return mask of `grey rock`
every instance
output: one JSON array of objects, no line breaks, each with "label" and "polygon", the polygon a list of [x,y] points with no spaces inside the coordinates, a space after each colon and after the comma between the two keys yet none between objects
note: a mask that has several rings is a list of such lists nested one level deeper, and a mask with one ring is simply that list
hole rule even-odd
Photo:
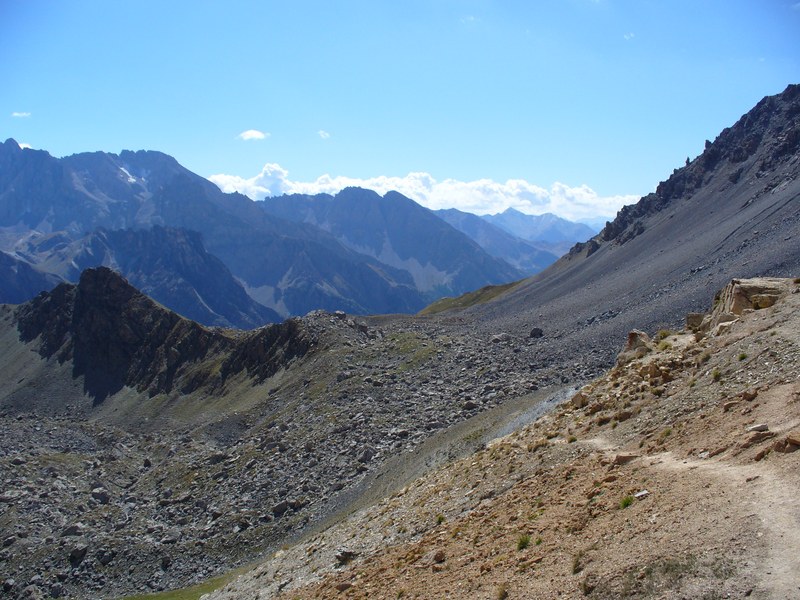
[{"label": "grey rock", "polygon": [[64,528],[61,533],[61,537],[72,537],[79,536],[83,535],[84,526],[80,523],[73,523]]},{"label": "grey rock", "polygon": [[73,547],[69,554],[68,558],[71,565],[74,568],[80,565],[83,561],[87,553],[88,549],[88,545],[82,544],[77,546]]},{"label": "grey rock", "polygon": [[91,491],[91,495],[92,499],[93,499],[101,504],[107,504],[110,500],[110,496],[108,491],[104,488],[97,487]]}]

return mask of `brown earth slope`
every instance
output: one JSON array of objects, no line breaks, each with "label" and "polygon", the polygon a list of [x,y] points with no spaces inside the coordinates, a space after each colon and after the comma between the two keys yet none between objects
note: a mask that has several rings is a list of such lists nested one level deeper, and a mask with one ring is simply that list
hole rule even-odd
[{"label": "brown earth slope", "polygon": [[759,279],[733,282],[717,299],[714,310],[701,326],[699,317],[689,318],[695,331],[662,332],[653,340],[640,333],[632,334],[615,367],[550,414],[512,434],[491,442],[484,450],[426,475],[392,496],[311,539],[277,553],[271,560],[206,599],[242,598],[720,598],[800,598],[800,505],[800,386],[800,280]]}]

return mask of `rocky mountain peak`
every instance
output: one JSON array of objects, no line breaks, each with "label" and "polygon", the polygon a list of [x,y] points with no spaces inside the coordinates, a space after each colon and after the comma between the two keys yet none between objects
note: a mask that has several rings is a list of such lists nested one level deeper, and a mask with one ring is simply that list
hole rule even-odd
[{"label": "rocky mountain peak", "polygon": [[170,390],[178,367],[187,362],[201,358],[213,347],[221,344],[221,338],[203,327],[161,307],[133,287],[120,275],[105,267],[84,270],[77,286],[62,283],[52,291],[43,293],[18,309],[18,326],[22,339],[29,342],[41,336],[39,351],[44,358],[56,357],[61,362],[72,359],[74,376],[84,376],[84,390],[98,403],[127,385],[153,394]]},{"label": "rocky mountain peak", "polygon": [[313,338],[292,320],[233,336],[220,330],[206,328],[161,306],[129,284],[127,280],[108,267],[85,269],[77,285],[61,284],[50,292],[45,292],[17,309],[16,316],[21,340],[34,343],[42,357],[60,362],[72,361],[73,377],[83,377],[84,391],[97,405],[127,386],[150,396],[178,391],[183,394],[203,388],[213,389],[224,384],[228,377],[244,372],[251,378],[260,381],[272,375],[290,361],[307,353],[313,345]]},{"label": "rocky mountain peak", "polygon": [[12,138],[8,138],[3,144],[0,144],[0,150],[8,152],[16,152],[22,150],[17,141]]},{"label": "rocky mountain peak", "polygon": [[607,223],[598,236],[589,242],[576,245],[571,251],[572,256],[586,250],[589,255],[599,247],[598,243],[607,242],[622,244],[644,231],[643,218],[661,211],[678,199],[689,198],[699,189],[713,187],[722,192],[746,177],[761,179],[778,171],[781,164],[796,156],[800,150],[800,85],[789,85],[781,94],[766,97],[731,127],[724,129],[713,142],[707,141],[702,154],[674,172],[667,180],[660,183],[655,192],[643,197],[637,204],[623,207],[613,221]]}]

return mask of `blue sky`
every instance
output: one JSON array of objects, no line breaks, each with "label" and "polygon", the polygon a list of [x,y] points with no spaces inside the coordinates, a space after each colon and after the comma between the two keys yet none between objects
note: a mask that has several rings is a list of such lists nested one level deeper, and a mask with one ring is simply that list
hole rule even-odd
[{"label": "blue sky", "polygon": [[380,190],[395,187],[434,209],[448,205],[478,212],[495,212],[511,205],[531,213],[551,210],[573,219],[606,216],[648,191],[761,99],[800,81],[800,3],[796,0],[558,0],[538,1],[444,0],[279,2],[273,1],[100,1],[0,0],[0,136],[61,156],[88,150],[159,149],[227,189],[239,189],[255,197],[286,191],[330,191],[347,184],[365,184]]}]

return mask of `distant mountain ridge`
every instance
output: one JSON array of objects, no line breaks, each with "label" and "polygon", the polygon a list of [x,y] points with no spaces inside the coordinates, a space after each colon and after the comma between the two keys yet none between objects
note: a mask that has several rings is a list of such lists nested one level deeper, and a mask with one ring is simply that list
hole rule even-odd
[{"label": "distant mountain ridge", "polygon": [[[105,265],[123,269],[123,274],[171,307],[205,323],[248,327],[316,309],[339,310],[357,314],[404,312],[413,314],[435,298],[523,277],[523,272],[489,255],[463,235],[434,217],[432,213],[398,193],[389,194],[383,199],[365,190],[347,190],[342,197],[355,216],[327,214],[328,230],[304,219],[283,219],[264,210],[264,205],[239,194],[223,194],[216,185],[182,167],[174,158],[159,152],[84,153],[58,159],[43,151],[23,149],[12,139],[0,145],[0,249],[38,269],[76,282],[79,267]],[[142,235],[129,232],[162,227],[178,237],[170,252],[161,252],[149,265],[161,273],[144,275],[141,262],[127,253],[142,252],[154,259],[157,251],[144,248]],[[186,265],[211,264],[209,256],[217,257],[236,279],[209,277],[214,283],[201,292],[202,280],[187,278]],[[231,290],[227,295],[236,305],[223,308],[206,298],[215,286]],[[164,235],[148,237],[150,243],[164,245]],[[72,252],[78,259],[73,264],[64,258]],[[102,230],[91,242],[86,236]],[[222,277],[219,263],[212,270]],[[116,236],[117,230],[129,230],[128,234]],[[189,242],[190,231],[200,234]],[[240,283],[246,294],[236,291]]]},{"label": "distant mountain ridge", "polygon": [[436,214],[397,192],[389,192],[382,197],[374,191],[358,188],[347,188],[334,195],[288,195],[264,199],[260,205],[267,213],[292,221],[314,225],[331,234],[344,245],[393,267],[408,272],[417,288],[429,297],[464,293],[487,284],[497,284],[521,278],[525,273],[489,255],[475,242],[439,218]]},{"label": "distant mountain ridge", "polygon": [[439,217],[475,241],[491,255],[504,260],[527,275],[532,275],[542,270],[554,262],[561,254],[557,251],[544,246],[539,242],[525,240],[515,235],[479,216],[455,209],[444,209],[435,211]]},{"label": "distant mountain ridge", "polygon": [[73,241],[63,233],[32,236],[17,246],[17,254],[27,258],[46,272],[55,274],[65,281],[78,281],[83,269],[105,266],[124,274],[131,283],[155,300],[186,317],[204,324],[246,329],[281,320],[276,312],[255,302],[220,260],[205,250],[200,234],[182,229],[167,228],[156,225],[149,229],[131,229],[109,230],[99,228]]},{"label": "distant mountain ridge", "polygon": [[513,208],[509,208],[501,213],[481,216],[484,220],[522,239],[548,245],[560,254],[576,242],[584,241],[596,234],[595,230],[584,224],[566,220],[551,213],[547,213],[540,215],[528,215]]},{"label": "distant mountain ridge", "polygon": [[0,251],[0,279],[3,283],[0,287],[0,303],[19,304],[31,298],[41,291],[50,289],[62,281],[58,276],[41,271],[25,261],[6,252]]}]

